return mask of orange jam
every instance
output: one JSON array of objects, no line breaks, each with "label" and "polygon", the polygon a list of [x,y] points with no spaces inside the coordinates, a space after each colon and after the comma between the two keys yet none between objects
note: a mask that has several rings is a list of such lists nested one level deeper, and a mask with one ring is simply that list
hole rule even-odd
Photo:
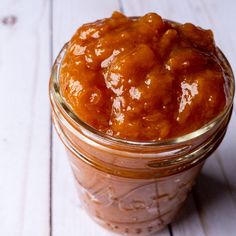
[{"label": "orange jam", "polygon": [[98,130],[112,136],[124,139],[142,141],[153,141],[167,139],[184,135],[198,129],[218,115],[224,108],[226,103],[225,88],[225,73],[221,66],[221,60],[214,42],[212,30],[204,30],[190,23],[179,24],[164,20],[158,15],[153,12],[137,18],[129,18],[118,12],[114,12],[111,18],[101,20],[81,26],[68,44],[68,49],[62,62],[60,74],[60,87],[64,98],[81,120]]}]

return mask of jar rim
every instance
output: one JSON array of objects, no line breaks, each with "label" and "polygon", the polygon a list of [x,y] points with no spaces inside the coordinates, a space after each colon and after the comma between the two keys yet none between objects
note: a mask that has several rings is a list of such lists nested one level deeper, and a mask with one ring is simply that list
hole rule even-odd
[{"label": "jar rim", "polygon": [[[217,52],[221,58],[223,65],[229,74],[227,77],[229,84],[229,94],[226,100],[226,104],[224,110],[220,112],[217,116],[200,128],[190,133],[177,137],[168,139],[153,141],[136,141],[123,139],[111,136],[96,129],[91,126],[78,117],[73,111],[71,107],[61,93],[60,86],[60,74],[61,62],[62,62],[68,47],[68,43],[66,43],[58,55],[53,66],[50,80],[49,89],[49,94],[52,105],[57,105],[61,111],[65,114],[67,119],[70,121],[69,123],[72,129],[76,130],[75,126],[86,132],[86,134],[95,136],[96,137],[115,144],[122,145],[149,147],[154,147],[170,145],[178,144],[195,139],[206,133],[210,130],[219,122],[227,116],[231,111],[233,106],[233,102],[235,90],[235,84],[233,72],[229,62],[221,50],[217,46]],[[71,122],[76,125],[74,126],[71,125]]]}]

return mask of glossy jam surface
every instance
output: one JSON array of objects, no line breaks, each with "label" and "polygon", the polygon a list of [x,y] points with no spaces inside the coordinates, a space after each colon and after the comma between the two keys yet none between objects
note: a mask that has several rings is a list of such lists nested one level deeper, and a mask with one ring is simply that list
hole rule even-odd
[{"label": "glossy jam surface", "polygon": [[93,127],[107,134],[123,139],[143,141],[156,141],[180,136],[191,132],[201,127],[220,113],[224,109],[226,102],[225,91],[225,75],[215,46],[212,31],[204,30],[189,23],[183,24],[177,24],[165,21],[157,14],[151,13],[139,18],[129,18],[115,11],[112,17],[84,25],[79,28],[71,40],[61,66],[60,77],[60,85],[62,94],[78,117]]}]

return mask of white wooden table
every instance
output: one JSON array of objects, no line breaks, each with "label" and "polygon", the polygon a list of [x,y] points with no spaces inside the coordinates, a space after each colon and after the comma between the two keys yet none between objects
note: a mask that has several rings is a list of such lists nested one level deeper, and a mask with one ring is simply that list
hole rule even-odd
[{"label": "white wooden table", "polygon": [[[120,10],[130,16],[141,15],[150,11],[156,12],[167,18],[182,22],[190,21],[205,28],[210,28],[214,30],[217,43],[226,55],[236,72],[236,0],[130,0],[44,0],[23,0],[19,1],[7,0],[0,0],[0,157],[0,236],[108,236],[112,234],[105,231],[91,221],[80,207],[77,198],[70,169],[68,164],[63,146],[52,127],[48,95],[48,82],[52,63],[64,43],[68,41],[78,26],[83,23],[110,16],[113,10]],[[236,235],[236,110],[234,110],[229,128],[226,137],[218,150],[207,162],[200,177],[179,218],[170,226],[156,235],[169,236],[221,236]]]}]

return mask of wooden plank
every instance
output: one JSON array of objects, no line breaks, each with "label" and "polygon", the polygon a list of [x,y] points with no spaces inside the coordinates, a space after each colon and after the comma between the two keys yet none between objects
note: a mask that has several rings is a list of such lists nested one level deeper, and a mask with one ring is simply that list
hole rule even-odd
[{"label": "wooden plank", "polygon": [[236,170],[236,145],[235,147],[236,141],[236,134],[235,130],[236,124],[236,113],[234,113],[228,128],[228,131],[223,143],[220,147],[218,151],[218,161],[223,174],[226,181],[226,186],[227,184],[230,193],[236,205]]},{"label": "wooden plank", "polygon": [[39,235],[49,235],[49,176],[50,116],[47,91],[49,75],[49,6],[47,2],[43,1],[36,1],[24,0],[15,2],[4,0],[1,1],[0,16],[0,69],[1,91],[0,95],[1,105],[0,128],[0,171],[1,175],[0,182],[0,235],[7,235],[11,236],[22,235],[26,236]]},{"label": "wooden plank", "polygon": [[191,193],[183,207],[180,211],[175,220],[172,224],[172,228],[174,236],[185,236],[190,235],[190,231],[191,232],[191,236],[203,236],[205,235],[199,215],[194,201],[193,194]]},{"label": "wooden plank", "polygon": [[[234,30],[235,26],[235,20],[236,2],[231,0],[228,4],[224,4],[224,2],[217,0],[201,0],[201,6],[203,14],[207,17],[207,26],[213,30],[217,44],[222,50],[231,64],[232,67],[235,73],[236,70],[236,31]],[[234,102],[236,102],[236,98],[235,96]]]},{"label": "wooden plank", "polygon": [[201,221],[206,235],[214,235],[218,236],[225,235],[230,235],[236,231],[235,221],[236,219],[236,205],[234,200],[229,190],[229,186],[226,181],[224,174],[222,171],[221,166],[219,162],[219,158],[218,153],[215,153],[207,162],[203,169],[203,172],[199,179],[194,193],[199,211],[200,211]]},{"label": "wooden plank", "polygon": [[[106,231],[92,221],[82,209],[80,208],[75,189],[73,178],[63,146],[54,130],[53,137],[53,169],[52,214],[52,231],[53,235],[61,236],[70,235],[108,236],[113,235]],[[100,0],[99,3],[92,0],[83,1],[83,0],[66,1],[53,0],[53,54],[54,59],[65,42],[71,38],[75,31],[81,24],[99,19],[100,18],[109,17],[113,11],[119,9],[118,1]]]},{"label": "wooden plank", "polygon": [[167,0],[169,1],[161,0],[144,0],[146,1],[138,0],[133,0],[125,1],[127,0],[122,0],[122,4],[124,9],[124,12],[128,15],[143,15],[149,12],[155,12],[163,17],[163,18],[170,19],[174,20],[178,22],[185,22],[187,21],[196,22],[196,18],[195,16],[196,14],[195,9],[192,8],[191,3],[193,1],[183,0],[181,2],[181,4],[176,4],[176,0]]}]

